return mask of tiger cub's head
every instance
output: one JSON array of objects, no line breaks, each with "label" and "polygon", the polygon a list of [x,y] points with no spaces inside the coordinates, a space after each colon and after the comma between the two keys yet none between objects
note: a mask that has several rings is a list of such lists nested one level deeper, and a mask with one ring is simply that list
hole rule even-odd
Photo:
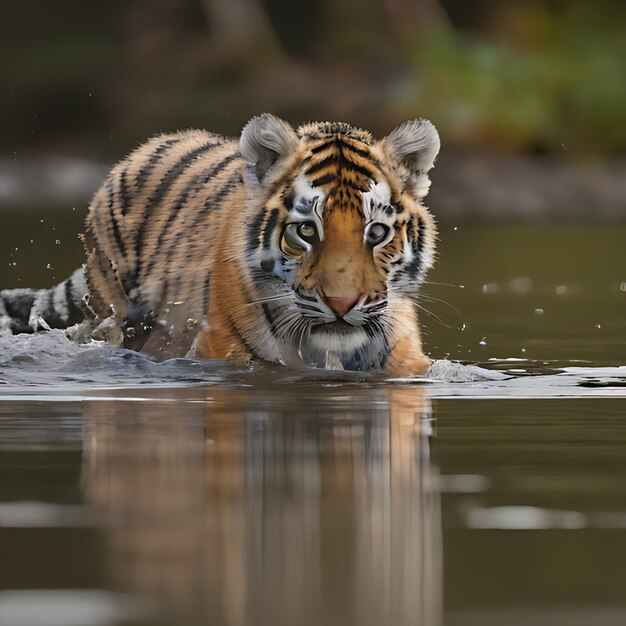
[{"label": "tiger cub's head", "polygon": [[421,203],[431,185],[427,173],[432,167],[441,145],[434,124],[421,118],[404,122],[379,142],[368,132],[342,123],[311,123],[294,130],[289,124],[269,114],[252,119],[245,127],[240,138],[240,151],[247,162],[245,177],[252,217],[247,226],[247,260],[259,297],[269,315],[273,334],[296,347],[304,361],[319,366],[331,351],[347,369],[371,369],[381,366],[389,349],[388,338],[394,324],[394,308],[401,300],[414,302],[418,288],[433,261],[436,236],[435,220]]}]

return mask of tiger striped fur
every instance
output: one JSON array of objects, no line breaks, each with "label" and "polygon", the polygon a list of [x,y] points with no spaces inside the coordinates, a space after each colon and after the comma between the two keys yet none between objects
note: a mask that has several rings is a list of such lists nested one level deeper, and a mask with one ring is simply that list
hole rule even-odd
[{"label": "tiger striped fur", "polygon": [[310,123],[295,130],[279,118],[267,114],[251,119],[238,141],[203,131],[189,131],[152,138],[115,166],[93,198],[85,226],[86,266],[62,284],[50,290],[9,290],[0,292],[0,324],[17,332],[70,325],[86,317],[118,345],[162,357],[193,355],[201,358],[260,359],[293,366],[307,365],[402,375],[423,373],[430,364],[422,350],[417,311],[418,289],[433,261],[437,226],[422,202],[430,185],[427,175],[439,151],[439,138],[433,124],[423,119],[409,120],[379,142],[368,132],[342,123]]}]

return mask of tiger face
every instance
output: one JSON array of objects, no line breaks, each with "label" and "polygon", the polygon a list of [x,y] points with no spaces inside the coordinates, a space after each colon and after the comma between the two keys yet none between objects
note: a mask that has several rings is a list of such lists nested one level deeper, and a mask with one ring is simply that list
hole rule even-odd
[{"label": "tiger face", "polygon": [[393,347],[394,326],[404,323],[400,312],[415,308],[416,293],[433,261],[436,230],[433,218],[421,203],[429,188],[428,173],[439,151],[439,137],[433,125],[423,118],[406,122],[381,141],[375,141],[370,133],[341,123],[308,124],[294,131],[287,123],[268,114],[252,120],[243,130],[239,148],[247,163],[245,174],[252,218],[247,226],[247,266],[259,295],[258,301],[271,313],[273,332],[285,343],[291,345],[306,363],[327,366],[329,355],[345,369],[382,369]]}]

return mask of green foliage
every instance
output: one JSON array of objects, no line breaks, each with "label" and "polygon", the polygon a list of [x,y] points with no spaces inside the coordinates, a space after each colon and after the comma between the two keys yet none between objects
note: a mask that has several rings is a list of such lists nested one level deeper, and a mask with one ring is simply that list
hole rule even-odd
[{"label": "green foliage", "polygon": [[626,82],[624,74],[626,51],[625,12],[619,9],[611,13],[578,10],[544,21],[542,30],[531,23],[527,29],[536,36],[529,41],[506,32],[507,42],[498,36],[482,37],[444,27],[421,40],[409,53],[418,73],[415,86],[402,104],[406,110],[417,107],[437,123],[449,136],[460,142],[482,142],[513,150],[526,149],[569,152],[573,154],[598,154],[615,153],[626,148],[626,126],[623,121],[626,110]]}]

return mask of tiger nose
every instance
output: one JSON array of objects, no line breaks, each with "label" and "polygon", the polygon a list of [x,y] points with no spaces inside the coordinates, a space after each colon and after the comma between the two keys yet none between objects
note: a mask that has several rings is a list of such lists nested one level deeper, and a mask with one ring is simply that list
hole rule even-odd
[{"label": "tiger nose", "polygon": [[351,309],[356,305],[360,298],[359,296],[353,298],[345,297],[329,297],[325,297],[325,301],[332,310],[342,319],[348,312]]}]

